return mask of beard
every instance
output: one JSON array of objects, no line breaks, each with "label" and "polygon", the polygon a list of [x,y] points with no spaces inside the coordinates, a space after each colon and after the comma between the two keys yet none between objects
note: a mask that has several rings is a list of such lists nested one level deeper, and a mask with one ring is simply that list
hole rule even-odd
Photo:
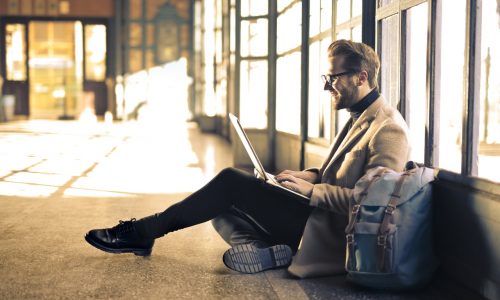
[{"label": "beard", "polygon": [[355,104],[359,96],[359,92],[356,86],[352,81],[348,81],[346,85],[340,86],[337,88],[333,88],[332,100],[332,109],[338,110],[348,108]]}]

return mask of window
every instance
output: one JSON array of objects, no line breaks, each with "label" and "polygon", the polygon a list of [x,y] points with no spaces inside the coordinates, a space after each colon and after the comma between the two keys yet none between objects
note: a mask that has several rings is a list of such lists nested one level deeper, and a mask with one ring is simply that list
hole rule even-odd
[{"label": "window", "polygon": [[399,102],[399,75],[400,77],[399,67],[399,15],[394,15],[381,20],[381,26],[379,52],[381,62],[380,77],[381,82],[380,83],[381,93],[383,93],[386,101],[396,108]]},{"label": "window", "polygon": [[336,12],[337,12],[335,20],[335,39],[345,39],[352,40],[357,42],[361,42],[362,0],[336,0]]},{"label": "window", "polygon": [[194,73],[195,78],[194,79],[195,95],[196,103],[192,109],[195,114],[202,114],[202,106],[205,86],[204,71],[203,59],[204,37],[203,7],[201,2],[197,1],[194,4],[194,24],[193,28],[194,32],[194,69],[196,70]]},{"label": "window", "polygon": [[267,46],[267,42],[268,23],[267,19],[260,18],[260,19],[245,20],[241,22],[241,56],[245,57],[248,56],[263,56],[267,55],[268,51]]},{"label": "window", "polygon": [[308,93],[308,138],[323,138],[329,141],[331,137],[331,102],[329,93],[323,90],[324,86],[320,75],[328,73],[327,50],[331,42],[332,30],[332,1],[328,0],[312,1],[310,5],[309,56],[309,76],[308,80],[309,84]]},{"label": "window", "polygon": [[268,19],[267,21],[268,6],[267,1],[253,0],[243,0],[241,4],[240,39],[240,53],[241,57],[240,68],[240,91],[239,95],[240,109],[240,118],[243,125],[248,128],[252,128],[263,129],[267,128],[268,84],[268,64],[267,60],[268,50]]},{"label": "window", "polygon": [[437,41],[441,44],[441,54],[439,58],[441,73],[439,92],[439,113],[438,117],[439,127],[439,134],[438,167],[459,173],[461,172],[462,146],[462,115],[464,99],[464,64],[466,21],[466,0],[446,0],[442,2],[442,17],[439,21],[441,25],[441,41]]},{"label": "window", "polygon": [[27,79],[26,62],[26,46],[25,25],[21,24],[6,24],[6,33],[5,37],[6,47],[6,80],[14,80],[23,81]]},{"label": "window", "polygon": [[226,1],[218,0],[215,3],[215,29],[214,27],[215,35],[215,56],[214,60],[215,66],[215,106],[216,114],[220,116],[227,116],[227,67],[229,62],[226,49],[225,41],[223,37],[223,32],[228,30],[222,26],[227,26],[225,21],[227,17],[227,9],[223,9],[223,5],[227,5]]},{"label": "window", "polygon": [[267,100],[267,75],[268,71],[267,60],[243,60],[240,65],[240,110],[241,122],[245,127],[263,129],[267,127]]},{"label": "window", "polygon": [[298,135],[300,131],[300,109],[301,71],[301,52],[294,52],[291,54],[278,58],[277,63],[277,73],[276,88],[277,92],[276,99],[276,105],[277,119],[276,128],[280,131]]},{"label": "window", "polygon": [[[276,85],[276,130],[296,135],[300,135],[301,81],[301,53],[300,48],[301,44],[302,20],[302,3],[295,1],[285,7],[283,11],[278,11],[277,26],[277,52],[278,56],[277,60]],[[284,6],[278,3],[278,9]]]},{"label": "window", "polygon": [[205,82],[203,112],[206,116],[214,117],[217,110],[217,104],[215,96],[214,78],[215,46],[215,0],[204,1],[204,40],[203,58],[204,64],[204,76]]},{"label": "window", "polygon": [[426,2],[409,9],[406,13],[406,56],[406,98],[411,114],[408,114],[406,120],[410,129],[411,159],[418,162],[424,162],[425,144],[425,131],[427,106],[426,87],[427,65],[427,22],[428,6]]},{"label": "window", "polygon": [[86,80],[101,81],[105,80],[106,74],[106,29],[105,25],[85,25],[85,72]]},{"label": "window", "polygon": [[500,3],[493,0],[482,0],[482,6],[481,63],[480,110],[478,176],[486,178],[500,183],[500,176],[497,168],[500,164],[500,42],[498,38],[500,35]]},{"label": "window", "polygon": [[248,0],[241,0],[241,17],[254,16],[267,15],[268,13],[268,1]]}]

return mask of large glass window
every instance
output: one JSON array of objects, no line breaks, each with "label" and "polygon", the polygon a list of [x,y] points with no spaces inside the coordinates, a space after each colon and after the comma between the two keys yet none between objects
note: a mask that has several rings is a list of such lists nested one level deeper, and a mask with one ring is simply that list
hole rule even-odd
[{"label": "large glass window", "polygon": [[6,24],[6,33],[5,37],[6,47],[6,80],[12,80],[23,81],[27,79],[26,62],[26,46],[25,25],[21,24]]},{"label": "large glass window", "polygon": [[500,2],[493,0],[483,0],[482,18],[481,51],[481,80],[480,105],[479,156],[478,175],[500,183],[500,174],[497,169],[500,164],[500,38]]},{"label": "large glass window", "polygon": [[335,39],[345,39],[352,40],[357,42],[361,42],[361,28],[362,0],[336,0],[336,12],[337,12],[335,20],[336,27],[335,28]]},{"label": "large glass window", "polygon": [[106,72],[106,29],[105,25],[85,25],[85,72],[86,80],[101,81],[105,80]]},{"label": "large glass window", "polygon": [[241,56],[263,56],[267,55],[268,25],[267,19],[259,18],[261,19],[257,19],[245,20],[241,22]]},{"label": "large glass window", "polygon": [[332,1],[328,0],[312,1],[310,4],[310,28],[309,61],[308,116],[308,138],[324,138],[329,141],[331,137],[331,102],[329,93],[323,90],[323,83],[320,75],[328,73],[327,49],[331,42],[332,12]]},{"label": "large glass window", "polygon": [[293,2],[297,0],[277,0],[277,10],[280,11],[281,11],[287,7],[287,6],[291,5],[292,1]]},{"label": "large glass window", "polygon": [[267,1],[253,0],[243,0],[241,4],[240,39],[240,53],[241,57],[240,68],[240,91],[239,95],[240,109],[240,118],[243,125],[248,128],[266,129],[267,125],[268,115],[267,116],[268,96],[268,65],[267,61],[268,49],[268,22],[267,18],[268,10],[268,5]]},{"label": "large glass window", "polygon": [[204,76],[205,82],[203,111],[206,116],[215,116],[217,109],[217,104],[215,94],[214,78],[215,46],[215,0],[204,1],[204,30],[204,47],[203,51],[204,67]]},{"label": "large glass window", "polygon": [[278,57],[277,61],[276,106],[276,130],[298,135],[300,134],[301,82],[301,50],[300,52],[302,27],[301,23],[302,17],[302,2],[293,2],[286,6],[282,5],[278,2],[278,7],[285,7],[283,11],[280,11],[277,19],[277,49]]},{"label": "large glass window", "polygon": [[194,114],[202,114],[202,106],[204,94],[205,85],[204,74],[203,54],[204,42],[204,36],[203,7],[201,2],[197,1],[194,4],[194,46],[194,69],[196,70],[194,73],[195,78],[194,79],[195,94],[196,102],[192,107]]},{"label": "large glass window", "polygon": [[386,100],[394,107],[397,107],[399,100],[399,75],[400,77],[399,67],[399,15],[394,15],[381,20],[381,33],[380,31],[381,39],[380,52],[381,66],[380,75],[381,81],[380,83],[381,91],[384,95]]},{"label": "large glass window", "polygon": [[226,57],[223,33],[226,28],[222,28],[225,24],[224,21],[227,15],[225,14],[227,10],[223,9],[223,5],[227,5],[227,3],[223,4],[223,0],[217,0],[215,3],[215,29],[214,27],[215,35],[215,56],[214,60],[215,66],[215,84],[216,114],[224,117],[227,113],[227,67],[228,61]]},{"label": "large glass window", "polygon": [[241,17],[252,16],[267,15],[268,13],[268,1],[245,0],[241,0]]},{"label": "large glass window", "polygon": [[241,62],[240,77],[240,110],[241,122],[245,127],[263,129],[267,127],[267,81],[268,69],[267,60],[245,60]]},{"label": "large glass window", "polygon": [[442,31],[440,44],[441,50],[441,54],[439,58],[441,73],[439,92],[439,114],[438,118],[439,126],[439,134],[438,167],[461,173],[462,120],[464,98],[464,63],[466,22],[466,0],[443,0],[442,5],[441,29]]},{"label": "large glass window", "polygon": [[300,71],[301,67],[301,52],[295,52],[277,59],[277,84],[276,88],[277,92],[276,99],[276,108],[277,116],[276,126],[277,130],[294,134],[299,134],[300,130],[300,83],[301,75]]},{"label": "large glass window", "polygon": [[300,46],[301,40],[301,34],[302,6],[301,2],[296,2],[296,3],[283,12],[279,14],[277,21],[277,50],[278,54],[280,54],[296,47]]},{"label": "large glass window", "polygon": [[427,109],[426,85],[427,63],[427,20],[428,6],[426,2],[409,9],[406,13],[407,24],[406,33],[406,93],[407,101],[410,113],[406,120],[410,128],[411,159],[418,162],[424,162],[426,113]]}]

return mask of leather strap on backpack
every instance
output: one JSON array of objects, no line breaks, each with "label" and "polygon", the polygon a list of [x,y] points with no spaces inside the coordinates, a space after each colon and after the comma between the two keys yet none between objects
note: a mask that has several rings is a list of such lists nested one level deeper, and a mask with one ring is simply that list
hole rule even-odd
[{"label": "leather strap on backpack", "polygon": [[378,269],[382,272],[386,271],[385,264],[385,251],[387,243],[387,237],[389,230],[389,222],[397,206],[399,200],[401,196],[400,194],[403,183],[406,178],[410,175],[409,172],[406,172],[401,175],[395,186],[394,190],[387,205],[383,219],[379,228],[377,239],[378,265]]},{"label": "leather strap on backpack", "polygon": [[359,201],[353,205],[353,207],[351,211],[351,215],[349,219],[349,222],[347,226],[345,231],[346,235],[346,240],[348,248],[350,259],[351,268],[354,269],[355,267],[355,260],[354,247],[353,245],[354,241],[354,237],[353,233],[354,229],[354,224],[356,223],[361,204],[366,198],[368,190],[372,184],[375,180],[383,175],[386,171],[383,167],[372,177],[365,188],[361,193],[361,197]]}]

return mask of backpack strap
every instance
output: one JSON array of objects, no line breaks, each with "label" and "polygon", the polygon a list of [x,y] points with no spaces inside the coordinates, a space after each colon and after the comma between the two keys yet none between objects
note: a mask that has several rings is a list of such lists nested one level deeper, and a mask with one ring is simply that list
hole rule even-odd
[{"label": "backpack strap", "polygon": [[372,184],[375,180],[383,175],[386,171],[383,167],[371,178],[364,190],[360,193],[361,197],[357,204],[355,201],[352,208],[351,213],[348,224],[345,231],[346,235],[346,239],[348,247],[349,255],[352,259],[350,259],[352,266],[350,267],[354,268],[355,261],[354,257],[354,247],[353,245],[354,241],[354,237],[353,233],[355,224],[357,220],[361,204],[367,197],[368,190]]},{"label": "backpack strap", "polygon": [[400,193],[404,180],[411,174],[408,172],[406,172],[401,175],[395,186],[394,190],[387,205],[383,219],[379,228],[377,239],[378,265],[378,269],[381,271],[385,271],[385,252],[387,237],[389,230],[388,225],[391,218],[397,206],[398,201],[401,197]]}]

